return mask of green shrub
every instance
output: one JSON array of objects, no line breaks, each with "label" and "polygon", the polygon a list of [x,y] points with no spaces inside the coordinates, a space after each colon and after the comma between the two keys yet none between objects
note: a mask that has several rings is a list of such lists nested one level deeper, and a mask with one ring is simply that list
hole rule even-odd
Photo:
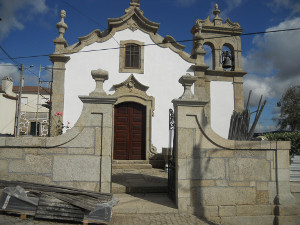
[{"label": "green shrub", "polygon": [[269,133],[265,135],[266,138],[271,141],[291,141],[291,144],[290,155],[296,155],[294,154],[300,155],[300,132],[284,132],[280,133]]}]

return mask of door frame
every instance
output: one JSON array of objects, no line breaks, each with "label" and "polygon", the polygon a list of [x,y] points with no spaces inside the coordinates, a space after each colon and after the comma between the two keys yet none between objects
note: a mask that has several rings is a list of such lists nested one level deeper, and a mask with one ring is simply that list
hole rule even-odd
[{"label": "door frame", "polygon": [[[137,81],[133,75],[130,75],[128,79],[121,83],[113,86],[115,90],[115,92],[112,96],[117,98],[115,105],[126,102],[132,102],[140,104],[146,107],[146,132],[145,149],[146,153],[145,157],[148,162],[151,155],[152,141],[152,118],[154,115],[155,105],[155,101],[154,97],[150,96],[148,96],[146,92],[148,88],[148,87],[142,84],[138,81]],[[113,119],[114,117],[114,109],[113,111]],[[112,142],[114,143],[114,136]],[[113,153],[112,151],[112,155],[113,157]],[[114,149],[114,145],[113,148],[111,149]]]}]

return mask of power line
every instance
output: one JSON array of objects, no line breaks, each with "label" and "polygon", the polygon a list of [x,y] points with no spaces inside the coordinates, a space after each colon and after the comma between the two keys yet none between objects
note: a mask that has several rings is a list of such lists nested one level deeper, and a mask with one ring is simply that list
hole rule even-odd
[{"label": "power line", "polygon": [[[217,39],[226,37],[239,36],[246,36],[262,34],[273,33],[284,32],[291,31],[295,31],[300,30],[300,28],[293,28],[289,29],[285,29],[268,31],[256,32],[240,34],[227,35],[219,36],[215,36],[199,39],[197,40],[204,40]],[[121,47],[105,48],[101,49],[97,49],[82,51],[71,53],[67,53],[67,55],[70,55],[78,53],[84,53],[100,51],[116,50],[121,49],[126,47]],[[40,55],[21,56],[17,57],[10,57],[13,59],[19,59],[32,58],[43,57],[47,56],[48,57],[51,55],[56,55],[54,54],[42,54]],[[193,39],[185,39],[187,40],[174,41],[166,42],[169,43],[178,43],[191,42],[195,40]],[[145,47],[150,46],[166,44],[165,42],[161,42],[159,43],[155,43],[140,45]],[[6,60],[11,58],[0,58],[0,60]]]},{"label": "power line", "polygon": [[[81,15],[85,17],[91,21],[91,22],[95,23],[95,24],[100,26],[101,28],[105,30],[105,27],[103,26],[92,18],[87,15],[78,9],[76,8],[72,5],[64,0],[63,1],[63,2],[74,10]],[[116,41],[116,43],[120,46],[119,42],[111,35],[113,34],[110,34],[112,38]]]},{"label": "power line", "polygon": [[7,57],[12,61],[19,66],[21,64],[19,63],[12,57],[7,53],[9,52],[6,52],[4,48],[0,45],[1,50],[2,50]]}]

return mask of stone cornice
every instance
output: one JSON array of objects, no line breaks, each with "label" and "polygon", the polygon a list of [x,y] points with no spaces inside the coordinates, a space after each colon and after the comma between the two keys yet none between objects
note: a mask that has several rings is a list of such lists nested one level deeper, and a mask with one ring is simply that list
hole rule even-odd
[{"label": "stone cornice", "polygon": [[105,97],[101,97],[85,96],[78,96],[83,103],[96,104],[114,104],[117,100],[117,98],[115,97],[109,96]]},{"label": "stone cornice", "polygon": [[247,72],[241,71],[224,71],[210,70],[206,70],[205,75],[210,76],[216,76],[233,77],[242,77],[247,74]]},{"label": "stone cornice", "polygon": [[172,99],[172,104],[173,102],[174,106],[188,106],[195,107],[204,106],[209,102],[207,101],[200,101],[196,99],[188,99],[190,100],[184,99],[174,99],[173,101]]},{"label": "stone cornice", "polygon": [[69,61],[70,60],[70,56],[68,56],[61,54],[53,54],[49,56],[50,60],[54,63],[55,62],[63,62],[65,63]]}]

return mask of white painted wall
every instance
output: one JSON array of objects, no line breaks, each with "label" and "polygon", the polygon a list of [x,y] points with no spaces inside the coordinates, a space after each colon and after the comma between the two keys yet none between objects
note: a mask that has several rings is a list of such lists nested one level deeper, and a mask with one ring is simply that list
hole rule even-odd
[{"label": "white painted wall", "polygon": [[[169,130],[168,126],[169,120],[168,116],[169,108],[173,108],[172,100],[181,96],[183,92],[183,86],[177,82],[181,76],[186,74],[191,64],[182,59],[179,55],[168,48],[163,48],[156,45],[144,46],[144,74],[139,74],[133,73],[139,82],[149,87],[147,95],[155,97],[155,107],[154,116],[152,119],[152,137],[153,145],[157,147],[158,152],[162,152],[162,147],[168,147],[169,143]],[[118,84],[124,81],[129,77],[131,73],[119,73],[119,61],[120,49],[113,50],[71,54],[70,59],[66,65],[65,82],[64,120],[64,123],[70,122],[71,128],[80,116],[83,103],[79,100],[78,95],[88,95],[95,87],[95,83],[91,76],[91,71],[100,68],[109,71],[109,79],[104,84],[104,88],[106,92],[111,94],[114,92],[110,90],[114,84]],[[135,40],[149,44],[154,44],[149,35],[139,30],[133,31],[127,29],[122,31],[117,32],[113,37],[119,42],[122,40]],[[95,43],[82,49],[82,51],[119,47],[114,39],[111,39],[103,43]]]},{"label": "white painted wall", "polygon": [[15,118],[16,110],[16,100],[14,100],[3,97],[3,95],[1,92],[0,97],[0,134],[8,134],[13,135],[14,133]]},{"label": "white painted wall", "polygon": [[[25,105],[23,101],[21,105],[21,111],[24,112],[31,112],[36,113],[37,111],[37,100],[38,96],[37,93],[23,93],[22,96],[22,98],[27,98],[27,102]],[[38,110],[40,113],[45,112],[49,112],[49,109],[46,108],[40,105],[41,104],[45,104],[46,100],[41,96],[39,96],[39,110]],[[48,94],[42,94],[45,98],[50,99],[50,95]]]},{"label": "white painted wall", "polygon": [[211,111],[211,126],[214,131],[219,135],[224,138],[228,139],[228,134],[230,125],[230,121],[232,113],[234,109],[234,94],[233,83],[231,82],[215,81],[211,81],[210,84],[210,89]]}]

